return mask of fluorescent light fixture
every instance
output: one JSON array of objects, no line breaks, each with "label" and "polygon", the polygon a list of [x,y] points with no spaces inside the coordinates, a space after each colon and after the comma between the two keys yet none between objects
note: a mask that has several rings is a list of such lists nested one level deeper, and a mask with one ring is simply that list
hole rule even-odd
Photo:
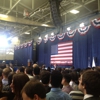
[{"label": "fluorescent light fixture", "polygon": [[72,29],[69,27],[68,26],[67,31],[70,31]]},{"label": "fluorescent light fixture", "polygon": [[15,54],[12,52],[6,52],[6,54],[13,55]]},{"label": "fluorescent light fixture", "polygon": [[45,37],[46,39],[48,36],[48,34],[46,34]]},{"label": "fluorescent light fixture", "polygon": [[12,41],[15,45],[18,41],[18,37],[14,37],[13,39],[12,37]]},{"label": "fluorescent light fixture", "polygon": [[83,27],[85,26],[84,23],[82,23],[78,26]]},{"label": "fluorescent light fixture", "polygon": [[42,39],[40,36],[38,39]]},{"label": "fluorescent light fixture", "polygon": [[9,17],[8,16],[3,14],[0,14],[0,17],[5,18]]},{"label": "fluorescent light fixture", "polygon": [[47,24],[43,24],[40,26],[49,26]]},{"label": "fluorescent light fixture", "polygon": [[51,35],[53,36],[54,34],[52,31]]},{"label": "fluorescent light fixture", "polygon": [[8,42],[6,38],[6,36],[0,36],[0,47],[7,47],[8,46]]},{"label": "fluorescent light fixture", "polygon": [[31,33],[28,32],[23,33],[29,35]]},{"label": "fluorescent light fixture", "polygon": [[74,9],[70,11],[70,13],[75,14],[79,13],[79,11]]}]

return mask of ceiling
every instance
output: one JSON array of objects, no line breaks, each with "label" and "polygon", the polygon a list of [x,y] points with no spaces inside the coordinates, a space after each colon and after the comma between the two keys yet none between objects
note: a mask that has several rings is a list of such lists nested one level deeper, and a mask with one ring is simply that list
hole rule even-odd
[{"label": "ceiling", "polygon": [[[3,18],[0,17],[0,33],[1,35],[5,34],[9,37],[13,37],[18,36],[21,41],[27,41],[31,39],[33,39],[37,40],[37,36],[38,37],[40,33],[40,35],[52,30],[56,29],[56,28],[53,23],[52,16],[51,18],[50,5],[49,0],[0,0],[0,14],[4,14],[8,15],[9,19]],[[61,4],[59,10],[60,8],[60,12],[63,22],[63,26],[71,24],[73,22],[81,22],[80,20],[85,18],[89,21],[94,17],[90,17],[96,15],[95,17],[98,15],[100,14],[100,0],[62,0]],[[81,12],[75,15],[70,13],[69,11],[73,9],[76,9]],[[23,34],[26,32],[30,32],[31,34],[29,35]],[[46,24],[49,26],[42,26],[42,24]]]}]

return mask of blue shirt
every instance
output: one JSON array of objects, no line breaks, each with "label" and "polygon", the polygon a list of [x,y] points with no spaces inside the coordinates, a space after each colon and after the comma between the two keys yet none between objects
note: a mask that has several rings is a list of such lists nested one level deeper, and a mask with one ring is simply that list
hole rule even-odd
[{"label": "blue shirt", "polygon": [[46,99],[49,100],[73,100],[71,98],[67,93],[63,92],[62,91],[60,88],[51,88],[51,91],[50,92],[46,94]]}]

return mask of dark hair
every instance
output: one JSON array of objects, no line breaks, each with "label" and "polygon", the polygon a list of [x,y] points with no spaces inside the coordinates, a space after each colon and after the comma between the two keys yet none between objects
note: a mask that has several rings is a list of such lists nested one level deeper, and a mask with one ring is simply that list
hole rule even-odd
[{"label": "dark hair", "polygon": [[8,76],[8,84],[9,86],[12,82],[13,75],[16,74],[14,72],[10,72]]},{"label": "dark hair", "polygon": [[0,76],[2,76],[2,73],[3,71],[0,67]]},{"label": "dark hair", "polygon": [[39,67],[35,67],[34,66],[33,71],[35,75],[39,75],[40,73],[40,68]]},{"label": "dark hair", "polygon": [[40,77],[43,84],[49,84],[50,78],[50,72],[46,71],[45,71],[41,72],[41,73]]},{"label": "dark hair", "polygon": [[85,87],[87,94],[92,94],[94,96],[99,96],[100,94],[100,76],[99,72],[90,70],[86,71],[82,74],[82,85],[85,85]]},{"label": "dark hair", "polygon": [[21,98],[21,94],[20,93],[25,84],[29,81],[29,79],[27,75],[23,73],[16,73],[18,74],[14,74],[13,77],[13,82],[15,93],[15,98],[13,98],[19,100],[17,99]]},{"label": "dark hair", "polygon": [[46,92],[44,87],[43,84],[38,81],[31,81],[33,80],[30,81],[27,83],[26,84],[23,88],[21,93],[25,93],[29,98],[33,99],[35,94],[36,94],[42,99],[44,99],[46,96]]},{"label": "dark hair", "polygon": [[26,67],[26,73],[33,76],[32,71],[33,71],[33,67]]},{"label": "dark hair", "polygon": [[79,84],[78,80],[79,78],[79,74],[75,71],[74,71],[70,73],[71,79],[71,80],[77,84]]},{"label": "dark hair", "polygon": [[62,74],[58,71],[56,70],[52,72],[51,75],[51,85],[56,88],[60,87],[62,79]]},{"label": "dark hair", "polygon": [[24,69],[26,68],[21,67],[17,69],[21,70],[19,71],[22,72],[24,73]]},{"label": "dark hair", "polygon": [[71,78],[70,74],[66,73],[62,73],[63,77],[66,81],[68,84],[71,80]]}]

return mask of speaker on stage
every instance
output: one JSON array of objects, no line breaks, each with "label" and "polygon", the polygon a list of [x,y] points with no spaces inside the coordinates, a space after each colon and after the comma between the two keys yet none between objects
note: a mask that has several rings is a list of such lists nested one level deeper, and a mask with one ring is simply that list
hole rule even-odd
[{"label": "speaker on stage", "polygon": [[62,19],[61,19],[59,7],[62,0],[49,0],[50,3],[51,13],[54,25],[57,27],[60,27],[62,24]]},{"label": "speaker on stage", "polygon": [[29,68],[32,64],[32,62],[29,58],[28,60],[28,66]]}]

